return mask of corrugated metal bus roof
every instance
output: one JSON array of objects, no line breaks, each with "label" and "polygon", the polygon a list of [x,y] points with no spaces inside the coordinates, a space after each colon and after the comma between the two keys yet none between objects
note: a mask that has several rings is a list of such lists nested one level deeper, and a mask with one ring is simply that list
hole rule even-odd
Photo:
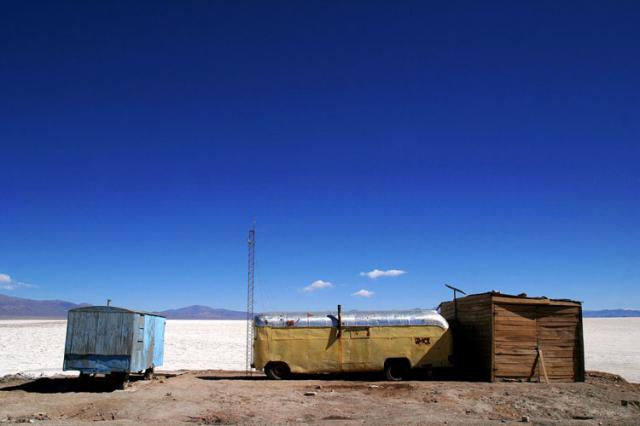
[{"label": "corrugated metal bus roof", "polygon": [[157,316],[165,318],[164,316],[159,314],[150,312],[129,310],[129,309],[111,306],[87,306],[83,307],[76,308],[68,310],[71,312],[111,312],[128,313]]},{"label": "corrugated metal bus roof", "polygon": [[[404,311],[350,311],[342,313],[342,326],[409,326],[416,325],[435,326],[448,330],[448,322],[434,310],[417,309]],[[337,312],[282,312],[280,313],[268,313],[260,314],[255,317],[255,326],[260,327],[291,328],[320,327],[337,327]]]}]

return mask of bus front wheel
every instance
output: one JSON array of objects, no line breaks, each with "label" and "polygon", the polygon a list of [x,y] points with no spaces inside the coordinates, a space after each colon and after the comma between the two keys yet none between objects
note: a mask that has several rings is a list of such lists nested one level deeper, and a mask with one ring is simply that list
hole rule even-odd
[{"label": "bus front wheel", "polygon": [[269,362],[265,367],[265,373],[267,377],[273,380],[282,380],[287,378],[290,374],[290,370],[287,364],[283,362]]}]

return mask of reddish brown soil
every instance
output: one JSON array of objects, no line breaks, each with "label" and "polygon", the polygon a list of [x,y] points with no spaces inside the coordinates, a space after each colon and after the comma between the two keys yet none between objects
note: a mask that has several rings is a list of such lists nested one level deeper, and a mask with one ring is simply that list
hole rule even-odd
[{"label": "reddish brown soil", "polygon": [[523,419],[535,424],[616,425],[640,425],[640,385],[628,383],[616,376],[603,373],[590,373],[586,383],[545,384],[529,383],[484,383],[425,381],[387,382],[371,377],[337,377],[276,381],[266,380],[261,374],[248,378],[241,373],[213,371],[189,371],[174,377],[158,377],[151,381],[134,381],[124,390],[115,390],[103,380],[97,378],[93,383],[83,384],[76,378],[58,377],[34,380],[13,377],[0,379],[0,423],[81,424],[91,421],[108,421],[114,424],[152,423],[159,424],[280,424],[301,423],[331,425],[374,424],[442,424],[453,425],[499,423],[520,423]]}]

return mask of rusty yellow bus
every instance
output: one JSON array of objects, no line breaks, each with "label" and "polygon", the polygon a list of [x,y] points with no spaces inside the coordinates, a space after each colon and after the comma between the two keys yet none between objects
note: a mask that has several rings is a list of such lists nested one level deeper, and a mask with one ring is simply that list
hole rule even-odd
[{"label": "rusty yellow bus", "polygon": [[429,369],[451,367],[452,341],[447,321],[435,311],[427,310],[364,312],[360,311],[341,313],[339,308],[337,313],[326,312],[304,313],[274,313],[257,315],[254,320],[254,347],[253,368],[264,371],[270,379],[284,379],[292,373],[318,374],[323,373],[383,371],[388,380],[403,380],[411,369]]}]

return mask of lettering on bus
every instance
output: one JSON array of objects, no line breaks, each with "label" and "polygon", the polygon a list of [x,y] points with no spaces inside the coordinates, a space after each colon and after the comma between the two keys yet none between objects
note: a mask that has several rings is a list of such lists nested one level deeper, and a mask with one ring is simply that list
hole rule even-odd
[{"label": "lettering on bus", "polygon": [[415,344],[417,345],[421,345],[421,344],[425,345],[429,345],[431,344],[430,339],[430,337],[415,337]]}]

